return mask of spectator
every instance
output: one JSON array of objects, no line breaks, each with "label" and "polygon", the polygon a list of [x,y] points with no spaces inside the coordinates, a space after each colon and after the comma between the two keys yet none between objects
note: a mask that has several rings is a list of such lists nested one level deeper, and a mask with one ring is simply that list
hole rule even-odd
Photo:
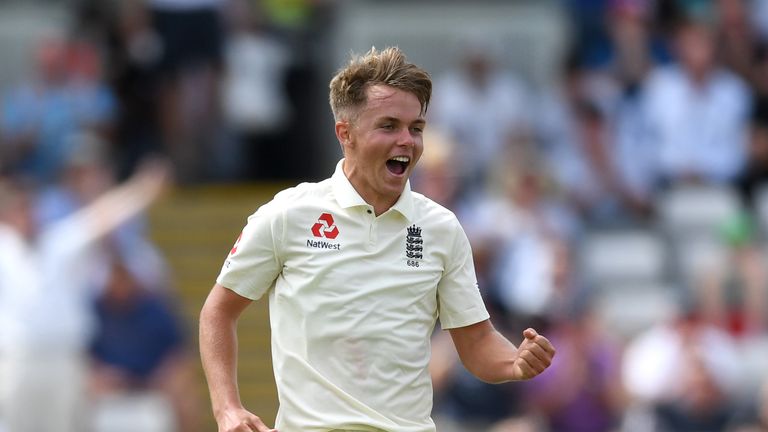
[{"label": "spectator", "polygon": [[750,3],[750,17],[757,32],[761,40],[764,42],[768,41],[768,0],[752,0]]},{"label": "spectator", "polygon": [[110,190],[82,209],[48,226],[36,226],[31,207],[33,193],[5,181],[0,190],[0,350],[3,362],[0,371],[0,408],[4,414],[9,432],[34,432],[48,430],[75,432],[83,430],[82,406],[84,397],[86,366],[85,356],[88,342],[94,330],[93,316],[90,311],[91,294],[88,290],[98,254],[97,241],[115,229],[122,223],[148,206],[158,195],[166,184],[167,171],[164,167],[152,165],[140,172],[126,183]]},{"label": "spectator", "polygon": [[172,308],[167,291],[163,292],[162,281],[151,275],[142,274],[142,269],[116,256],[111,264],[105,290],[95,301],[95,310],[98,326],[91,348],[92,367],[91,378],[91,390],[96,398],[105,396],[149,392],[156,392],[165,397],[175,409],[176,423],[179,431],[194,431],[199,429],[198,416],[200,406],[194,383],[193,360],[187,351],[182,322]]},{"label": "spectator", "polygon": [[160,123],[164,145],[174,163],[180,182],[190,182],[212,178],[221,173],[219,152],[213,150],[221,141],[221,119],[219,90],[223,64],[224,30],[221,14],[225,0],[148,0],[147,4],[151,13],[153,26],[159,37],[162,55],[159,61],[160,85]]},{"label": "spectator", "polygon": [[[429,144],[425,149],[420,164],[415,171],[413,181],[415,189],[447,208],[451,208],[456,213],[463,204],[459,201],[458,190],[459,186],[458,182],[459,178],[453,168],[459,163],[456,159],[456,143],[445,133],[437,128],[430,128],[425,131],[424,141]],[[458,214],[459,219],[462,220],[462,215]]]},{"label": "spectator", "polygon": [[[233,153],[234,159],[233,165],[240,175],[246,174],[248,178],[279,178],[282,165],[275,161],[287,158],[286,147],[287,134],[292,116],[292,108],[287,92],[287,73],[292,60],[292,54],[289,46],[269,31],[262,19],[256,16],[249,2],[243,0],[230,2],[230,33],[225,46],[226,72],[223,83],[223,105],[225,118],[243,149]],[[237,153],[246,156],[238,159]]]},{"label": "spectator", "polygon": [[487,174],[495,158],[506,151],[518,139],[528,133],[527,105],[528,91],[526,85],[511,73],[499,65],[486,44],[476,44],[472,47],[469,43],[459,54],[460,64],[437,78],[435,84],[435,98],[430,108],[431,123],[446,132],[457,144],[457,159],[461,161],[458,167],[464,186],[474,192],[482,189],[488,180]]},{"label": "spectator", "polygon": [[645,137],[646,123],[642,111],[648,75],[655,66],[668,63],[670,59],[669,46],[653,20],[654,8],[652,2],[645,0],[613,0],[609,9],[609,34],[614,51],[613,60],[597,73],[596,79],[604,80],[611,89],[603,94],[592,95],[603,114],[608,137],[607,150],[614,166],[615,184],[623,197],[626,216],[636,219],[647,219],[653,210],[652,197],[656,181],[656,146]]},{"label": "spectator", "polygon": [[642,154],[635,150],[633,169],[625,172],[621,170],[620,159],[625,156],[618,151],[601,102],[610,98],[613,83],[601,75],[591,74],[579,66],[572,54],[563,64],[563,74],[556,88],[545,89],[538,99],[536,130],[541,149],[541,155],[547,171],[551,174],[558,188],[562,190],[564,200],[588,223],[603,224],[620,220],[622,216],[631,216],[643,206],[640,193],[633,192],[629,185],[629,176],[643,170],[646,165]]},{"label": "spectator", "polygon": [[744,408],[737,414],[731,422],[727,430],[729,432],[763,432],[768,429],[768,380],[764,379],[756,395],[750,398],[748,403],[746,403]]},{"label": "spectator", "polygon": [[[513,335],[527,322],[535,322],[540,327],[547,329],[553,318],[570,309],[575,299],[583,294],[579,288],[569,254],[564,241],[568,217],[543,191],[542,177],[531,165],[530,160],[519,157],[514,159],[518,164],[503,164],[514,168],[505,172],[508,188],[501,197],[485,197],[474,204],[477,210],[465,218],[472,244],[478,277],[482,282],[487,308],[505,334]],[[530,412],[525,393],[513,386],[494,387],[476,380],[461,367],[446,335],[437,333],[432,340],[433,352],[430,368],[435,392],[439,395],[436,406],[438,429],[447,431],[486,430],[517,432],[519,428],[534,427],[536,420],[525,415]]]},{"label": "spectator", "polygon": [[568,286],[558,286],[556,275],[560,262],[564,255],[559,255],[562,245],[566,244],[572,233],[572,218],[567,209],[546,195],[543,175],[532,170],[520,169],[509,174],[506,193],[497,199],[491,198],[478,204],[478,215],[474,221],[478,229],[469,232],[473,246],[493,249],[489,272],[491,281],[489,300],[496,300],[506,314],[515,322],[548,317],[550,311],[557,308],[558,299]]},{"label": "spectator", "polygon": [[[92,132],[81,132],[70,137],[70,154],[63,164],[61,173],[57,181],[43,187],[37,197],[35,204],[35,214],[39,224],[44,225],[60,220],[92,202],[116,183],[114,168],[109,152],[108,143]],[[117,247],[127,250],[137,241],[143,241],[146,235],[146,221],[140,213],[122,224],[109,235],[110,241],[115,242]]]},{"label": "spectator", "polygon": [[660,174],[665,181],[673,183],[685,181],[723,182],[732,181],[742,168],[746,154],[747,127],[750,99],[748,88],[740,78],[718,65],[715,55],[715,48],[712,30],[707,24],[689,19],[679,24],[675,33],[675,52],[680,64],[659,68],[648,79],[644,114],[648,122],[648,140],[658,143],[658,157]]},{"label": "spectator", "polygon": [[657,430],[663,432],[684,432],[717,431],[724,430],[734,412],[734,406],[718,377],[720,371],[709,364],[705,357],[710,355],[708,348],[692,346],[687,346],[682,353],[685,367],[680,370],[678,385],[673,398],[663,401],[656,406]]},{"label": "spectator", "polygon": [[585,304],[574,306],[567,318],[561,318],[552,329],[554,337],[561,345],[558,359],[553,363],[554,367],[545,373],[540,381],[526,384],[526,390],[522,397],[525,402],[529,413],[537,414],[545,420],[545,430],[561,432],[607,432],[615,430],[622,416],[624,407],[624,396],[620,381],[620,354],[619,347],[612,343],[591,307]]},{"label": "spectator", "polygon": [[762,334],[767,330],[766,313],[768,306],[768,296],[765,289],[768,284],[768,273],[765,268],[763,254],[758,242],[754,222],[747,212],[733,217],[723,223],[720,230],[720,239],[724,246],[725,256],[723,260],[719,260],[702,269],[701,274],[694,276],[698,298],[701,305],[703,318],[712,324],[730,332],[735,336],[756,336]]},{"label": "spectator", "polygon": [[573,37],[578,57],[578,63],[588,68],[599,67],[605,64],[610,56],[611,49],[605,17],[610,0],[563,0],[564,10],[568,13],[569,21],[573,26]]},{"label": "spectator", "polygon": [[741,194],[742,198],[751,210],[757,210],[757,196],[761,186],[768,184],[768,95],[756,102],[751,119],[750,135],[747,165],[737,179],[736,184]]},{"label": "spectator", "polygon": [[759,41],[759,36],[750,19],[750,8],[747,0],[716,0],[715,5],[718,20],[717,25],[718,55],[722,60],[724,65],[747,81],[752,78],[753,54]]},{"label": "spectator", "polygon": [[140,160],[151,154],[166,151],[163,140],[160,121],[161,105],[160,98],[161,86],[159,69],[163,51],[162,41],[152,25],[152,17],[145,3],[138,0],[130,0],[117,3],[108,30],[107,46],[110,83],[116,94],[119,105],[119,112],[116,120],[114,146],[115,169],[118,179],[124,179],[133,172]]},{"label": "spectator", "polygon": [[645,408],[659,431],[676,431],[722,430],[733,408],[731,401],[738,395],[737,390],[743,379],[736,344],[730,334],[702,320],[694,308],[681,313],[671,322],[658,324],[631,340],[626,348],[622,366],[622,382],[636,406]]},{"label": "spectator", "polygon": [[51,39],[44,42],[36,49],[36,76],[12,89],[3,100],[2,115],[0,126],[4,140],[2,154],[10,171],[30,176],[43,182],[49,182],[55,180],[71,149],[68,145],[70,135],[83,129],[89,129],[104,134],[110,132],[115,112],[115,101],[112,93],[103,83],[98,72],[96,54],[89,46],[72,44],[66,40]]},{"label": "spectator", "polygon": [[764,99],[768,99],[768,42],[763,42],[755,48],[754,55],[754,62],[750,79],[756,98],[761,100]]}]

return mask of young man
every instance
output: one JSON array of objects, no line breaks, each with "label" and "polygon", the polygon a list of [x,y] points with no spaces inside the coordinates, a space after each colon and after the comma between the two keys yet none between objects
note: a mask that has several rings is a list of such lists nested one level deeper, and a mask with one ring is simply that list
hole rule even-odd
[{"label": "young man", "polygon": [[[336,122],[335,132],[345,154],[332,177],[317,184],[303,184],[282,192],[252,215],[226,261],[200,315],[200,349],[219,432],[250,432],[370,431],[423,432],[436,430],[431,418],[432,390],[429,374],[430,336],[439,316],[443,328],[449,330],[464,365],[481,380],[492,382],[529,379],[541,373],[551,362],[555,351],[547,339],[528,328],[518,348],[493,329],[478,290],[469,243],[454,214],[421,195],[411,192],[408,179],[423,151],[422,134],[432,86],[428,73],[407,61],[396,47],[355,58],[331,80],[330,100]],[[236,382],[236,321],[247,305],[268,292],[272,333],[272,355],[280,402],[276,429],[270,428],[241,405]]]}]

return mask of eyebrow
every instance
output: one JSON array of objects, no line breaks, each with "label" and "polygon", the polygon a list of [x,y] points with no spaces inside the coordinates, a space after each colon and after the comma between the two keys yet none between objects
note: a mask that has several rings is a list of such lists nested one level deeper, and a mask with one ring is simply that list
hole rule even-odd
[{"label": "eyebrow", "polygon": [[[390,122],[403,123],[402,119],[394,117],[388,116],[386,116],[381,118],[377,121],[382,122]],[[426,120],[422,117],[420,117],[410,123],[412,124],[426,125]]]}]

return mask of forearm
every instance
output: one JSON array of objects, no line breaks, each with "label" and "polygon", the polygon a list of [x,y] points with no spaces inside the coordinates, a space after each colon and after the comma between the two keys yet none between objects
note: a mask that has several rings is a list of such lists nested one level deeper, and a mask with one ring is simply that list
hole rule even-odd
[{"label": "forearm", "polygon": [[459,351],[462,362],[469,372],[482,381],[495,384],[514,380],[513,364],[518,355],[517,347],[492,327],[488,327],[474,340]]},{"label": "forearm", "polygon": [[141,213],[157,198],[160,186],[143,179],[132,179],[101,196],[79,213],[86,221],[94,238],[99,238],[111,232],[131,218]]},{"label": "forearm", "polygon": [[547,339],[530,328],[523,331],[523,338],[518,347],[514,345],[505,337],[494,329],[489,319],[475,324],[450,330],[455,345],[464,366],[474,375],[481,380],[491,383],[499,383],[516,380],[525,380],[533,378],[545,370],[550,365],[555,354],[555,349]]},{"label": "forearm", "polygon": [[212,407],[215,415],[228,408],[238,408],[242,407],[237,384],[237,350],[236,321],[230,317],[213,307],[206,305],[201,312],[199,341],[202,364],[208,384]]}]

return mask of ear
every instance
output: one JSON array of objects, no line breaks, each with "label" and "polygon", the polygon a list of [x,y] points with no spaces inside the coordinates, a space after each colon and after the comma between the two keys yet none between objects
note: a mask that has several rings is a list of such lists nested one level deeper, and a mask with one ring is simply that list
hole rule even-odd
[{"label": "ear", "polygon": [[335,123],[335,130],[336,136],[344,151],[346,152],[347,147],[352,145],[351,132],[351,126],[349,122],[345,120],[340,120]]}]

